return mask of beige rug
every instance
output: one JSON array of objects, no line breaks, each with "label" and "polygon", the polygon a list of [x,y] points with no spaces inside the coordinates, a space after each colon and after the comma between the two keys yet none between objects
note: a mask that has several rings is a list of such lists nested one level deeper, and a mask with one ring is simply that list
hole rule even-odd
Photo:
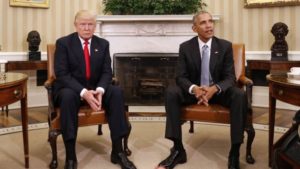
[{"label": "beige rug", "polygon": [[[183,127],[183,137],[184,145],[186,149],[188,157],[188,162],[175,168],[177,169],[227,169],[227,157],[230,146],[229,133],[229,126],[219,126],[207,124],[195,124],[195,134],[189,134],[188,129],[189,125],[185,124]],[[132,122],[133,129],[129,142],[129,146],[134,153],[129,158],[135,163],[138,169],[154,169],[157,164],[169,154],[169,149],[172,145],[170,141],[164,139],[164,130],[165,126],[164,122]],[[120,167],[111,163],[110,158],[111,144],[109,136],[109,131],[107,125],[104,126],[104,136],[96,136],[97,126],[80,128],[78,135],[77,152],[79,163],[79,169],[120,169]],[[18,169],[24,168],[24,161],[22,135],[21,132],[11,134],[1,135],[0,140],[0,169]],[[51,159],[51,154],[50,147],[47,141],[47,129],[29,130],[30,169],[46,169]],[[268,169],[267,163],[268,131],[256,130],[256,136],[253,145],[253,154],[256,160],[254,165],[247,164],[245,161],[245,143],[241,148],[241,169]],[[63,168],[65,155],[64,149],[61,137],[58,138],[58,146],[59,168]],[[280,133],[275,133],[275,140],[282,135]]]}]

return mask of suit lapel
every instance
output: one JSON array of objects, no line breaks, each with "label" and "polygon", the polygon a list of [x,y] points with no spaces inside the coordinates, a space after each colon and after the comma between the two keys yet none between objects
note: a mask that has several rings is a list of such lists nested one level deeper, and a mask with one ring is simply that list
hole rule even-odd
[{"label": "suit lapel", "polygon": [[198,41],[198,37],[195,37],[192,41],[191,49],[192,53],[192,59],[194,60],[194,64],[196,68],[196,71],[199,72],[200,72],[201,59],[199,58],[201,58],[200,53],[199,45]]},{"label": "suit lapel", "polygon": [[81,72],[83,72],[85,75],[85,68],[86,66],[84,56],[82,45],[77,33],[75,33],[73,38],[75,39],[70,43],[72,43],[72,47],[73,47],[74,54],[76,58],[73,58],[79,62],[79,65],[83,65],[84,66],[80,66]]},{"label": "suit lapel", "polygon": [[104,50],[100,48],[103,46],[96,40],[95,41],[95,37],[93,36],[91,41],[90,52],[90,60],[91,72],[91,76],[93,76],[93,72],[96,72],[97,63],[99,63],[99,57],[101,56],[100,52]]},{"label": "suit lapel", "polygon": [[211,46],[210,63],[210,71],[211,75],[212,75],[215,69],[216,64],[218,59],[219,53],[220,52],[219,49],[218,44],[216,42],[214,37],[213,37]]}]

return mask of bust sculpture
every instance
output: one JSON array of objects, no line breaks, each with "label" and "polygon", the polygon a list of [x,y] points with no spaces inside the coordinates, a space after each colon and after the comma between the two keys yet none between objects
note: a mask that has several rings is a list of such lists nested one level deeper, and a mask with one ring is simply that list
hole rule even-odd
[{"label": "bust sculpture", "polygon": [[275,41],[272,46],[271,49],[271,60],[287,60],[287,57],[288,45],[285,39],[285,37],[288,33],[289,32],[288,27],[287,25],[281,22],[279,22],[274,24],[271,30],[271,32],[274,36],[275,37]]},{"label": "bust sculpture", "polygon": [[27,38],[29,54],[29,60],[40,60],[41,54],[38,50],[39,50],[39,46],[41,41],[41,39],[39,34],[40,33],[35,30],[33,30],[29,32]]}]

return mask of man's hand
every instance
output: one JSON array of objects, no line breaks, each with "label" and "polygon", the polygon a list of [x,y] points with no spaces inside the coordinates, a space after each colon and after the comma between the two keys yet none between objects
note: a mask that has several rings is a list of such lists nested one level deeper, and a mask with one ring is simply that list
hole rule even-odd
[{"label": "man's hand", "polygon": [[204,95],[205,97],[206,92],[203,87],[196,86],[194,87],[193,87],[192,91],[197,99],[198,100],[197,104],[202,104],[204,101],[205,99]]},{"label": "man's hand", "polygon": [[92,90],[87,90],[83,95],[83,99],[87,101],[87,102],[94,111],[99,111],[101,108],[101,102],[99,102],[99,98],[95,96],[99,95],[99,92]]},{"label": "man's hand", "polygon": [[195,95],[195,97],[196,97],[198,101],[197,104],[203,104],[207,106],[209,105],[208,103],[209,101],[218,90],[218,88],[214,85],[209,87],[205,86],[199,86],[201,87],[197,86],[193,87],[192,91]]},{"label": "man's hand", "polygon": [[213,86],[207,87],[208,86],[204,86],[201,88],[205,91],[205,95],[202,96],[202,103],[206,105],[206,106],[210,105],[208,103],[211,98],[212,98],[214,94],[218,92],[218,88],[214,85]]},{"label": "man's hand", "polygon": [[205,90],[204,92],[203,87],[196,86],[192,88],[192,92],[198,100],[200,98],[205,94]]},{"label": "man's hand", "polygon": [[96,97],[99,103],[98,110],[101,110],[102,108],[102,99],[103,93],[100,91],[96,91],[95,97]]}]

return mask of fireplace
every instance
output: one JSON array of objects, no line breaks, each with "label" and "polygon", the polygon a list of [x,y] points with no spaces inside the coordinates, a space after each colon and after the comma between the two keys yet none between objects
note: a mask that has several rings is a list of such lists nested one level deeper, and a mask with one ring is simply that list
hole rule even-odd
[{"label": "fireplace", "polygon": [[123,90],[126,104],[131,106],[156,105],[164,105],[164,93],[167,86],[175,83],[175,67],[177,63],[178,53],[115,53],[113,56],[113,66],[114,76],[118,79],[120,86]]},{"label": "fireplace", "polygon": [[[129,106],[129,112],[164,112],[164,93],[167,86],[175,82],[175,67],[177,60],[177,55],[180,44],[196,35],[192,29],[192,15],[102,15],[97,17],[97,26],[95,35],[102,37],[109,41],[110,45],[110,53],[112,57],[114,75],[118,78],[120,85],[124,90],[126,102]],[[215,14],[212,19],[217,20],[221,17]]]}]

